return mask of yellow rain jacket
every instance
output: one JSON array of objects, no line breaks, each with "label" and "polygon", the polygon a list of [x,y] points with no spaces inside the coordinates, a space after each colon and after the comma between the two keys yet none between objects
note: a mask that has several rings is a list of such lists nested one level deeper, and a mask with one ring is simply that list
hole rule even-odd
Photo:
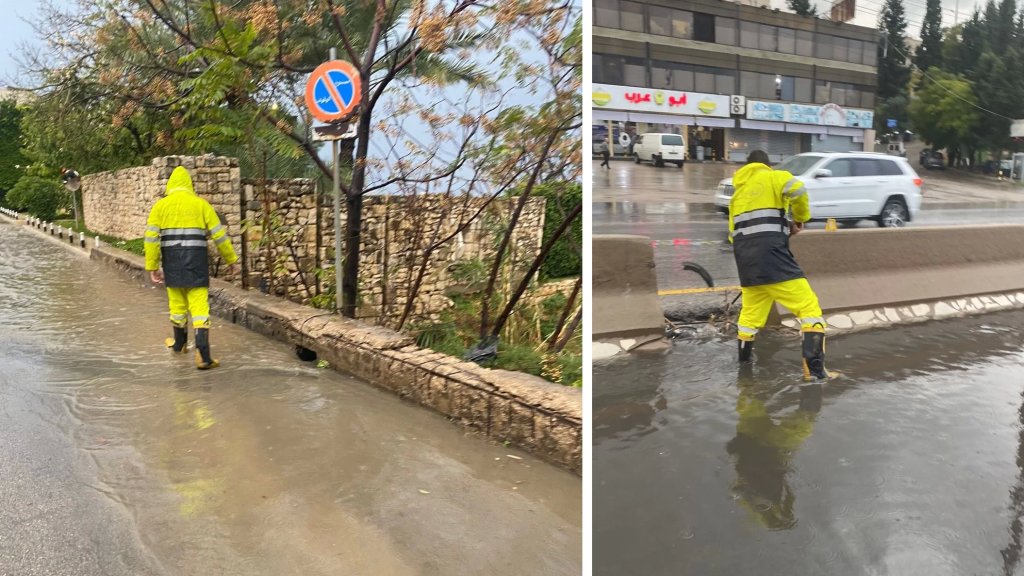
[{"label": "yellow rain jacket", "polygon": [[174,169],[167,183],[166,195],[154,205],[148,217],[145,239],[146,271],[156,271],[163,265],[166,287],[171,288],[209,287],[209,259],[207,245],[207,235],[215,243],[226,265],[230,265],[238,260],[224,226],[209,203],[195,194],[191,177],[184,167],[179,166]]},{"label": "yellow rain jacket", "polygon": [[764,163],[750,163],[738,170],[733,178],[734,194],[730,202],[729,213],[729,239],[734,245],[734,253],[741,286],[747,287],[771,284],[804,277],[789,248],[789,231],[787,213],[791,212],[794,220],[800,223],[810,220],[809,205],[804,184],[786,171],[772,169]]}]

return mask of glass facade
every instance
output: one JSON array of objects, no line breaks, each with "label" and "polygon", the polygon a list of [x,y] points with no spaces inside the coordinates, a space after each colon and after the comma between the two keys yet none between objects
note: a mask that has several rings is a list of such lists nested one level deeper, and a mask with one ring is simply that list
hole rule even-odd
[{"label": "glass facade", "polygon": [[[648,34],[842,62],[875,66],[878,46],[873,42],[776,26],[625,0],[594,0],[594,25]],[[775,74],[704,66],[595,53],[593,57],[593,82],[728,95],[737,94],[756,99],[823,104],[831,102],[844,107],[874,108],[876,87],[825,81],[804,77],[778,76],[778,83]]]},{"label": "glass facade", "polygon": [[821,33],[816,33],[769,25],[743,21],[696,12],[649,5],[627,0],[594,0],[594,25],[599,26],[674,38],[688,39],[781,53],[820,58],[858,64],[876,65],[876,43]]}]

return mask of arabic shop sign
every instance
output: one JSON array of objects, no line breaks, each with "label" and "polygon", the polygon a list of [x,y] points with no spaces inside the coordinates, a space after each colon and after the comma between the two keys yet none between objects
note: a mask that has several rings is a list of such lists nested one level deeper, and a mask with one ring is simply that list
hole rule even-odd
[{"label": "arabic shop sign", "polygon": [[634,87],[607,85],[593,85],[592,100],[594,109],[607,109],[717,117],[729,117],[729,96]]},{"label": "arabic shop sign", "polygon": [[747,119],[758,120],[845,127],[872,128],[874,111],[861,109],[845,109],[835,104],[813,105],[758,101],[748,101],[747,108]]}]

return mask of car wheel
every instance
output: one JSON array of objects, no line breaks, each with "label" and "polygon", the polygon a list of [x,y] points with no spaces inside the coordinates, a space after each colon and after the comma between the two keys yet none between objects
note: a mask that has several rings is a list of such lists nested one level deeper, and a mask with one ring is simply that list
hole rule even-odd
[{"label": "car wheel", "polygon": [[641,160],[638,152],[635,155],[635,162],[636,164],[640,164],[641,162]]},{"label": "car wheel", "polygon": [[909,219],[909,215],[906,206],[902,200],[897,198],[889,198],[886,202],[880,214],[877,219],[878,226],[883,227],[904,227]]},{"label": "car wheel", "polygon": [[680,161],[681,162],[676,162],[676,163],[679,168],[683,168],[684,164],[684,162]]},{"label": "car wheel", "polygon": [[655,166],[658,167],[663,167],[664,163],[661,156],[657,156],[652,156],[652,160]]}]

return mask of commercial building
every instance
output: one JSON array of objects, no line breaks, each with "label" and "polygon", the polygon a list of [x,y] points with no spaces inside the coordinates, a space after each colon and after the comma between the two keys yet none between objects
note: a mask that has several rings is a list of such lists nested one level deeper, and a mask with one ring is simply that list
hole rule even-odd
[{"label": "commercial building", "polygon": [[876,64],[879,35],[877,30],[720,0],[643,0],[594,0],[592,103],[595,141],[610,136],[616,154],[628,154],[632,135],[648,132],[666,132],[684,135],[690,158],[710,158],[743,161],[749,150],[761,148],[777,159],[805,151],[843,151],[873,149],[874,134],[872,129],[876,87]]}]

